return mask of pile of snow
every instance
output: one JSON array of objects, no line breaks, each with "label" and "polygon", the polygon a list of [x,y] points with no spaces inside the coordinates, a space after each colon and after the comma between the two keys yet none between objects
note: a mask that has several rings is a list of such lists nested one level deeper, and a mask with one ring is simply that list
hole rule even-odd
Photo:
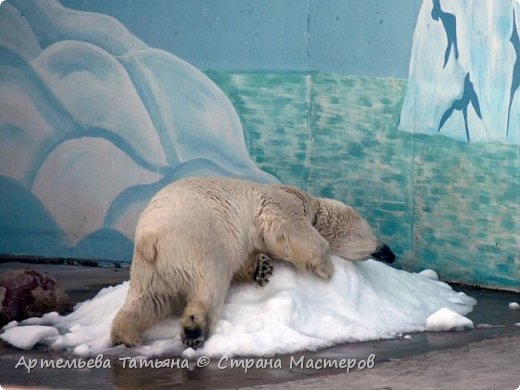
[{"label": "pile of snow", "polygon": [[289,264],[277,263],[269,284],[262,288],[252,284],[237,286],[230,290],[214,333],[200,350],[184,349],[179,338],[179,324],[177,318],[167,319],[144,333],[145,345],[132,349],[121,346],[113,348],[109,347],[109,334],[111,322],[117,311],[123,303],[128,289],[128,283],[104,289],[93,299],[79,304],[70,315],[62,317],[52,314],[7,326],[1,338],[14,346],[17,333],[24,327],[28,335],[36,335],[37,328],[28,327],[32,325],[48,325],[59,331],[59,335],[39,334],[40,341],[55,350],[65,349],[81,356],[96,355],[100,353],[107,355],[125,355],[152,356],[183,353],[185,357],[236,355],[261,356],[322,348],[338,343],[394,338],[409,332],[423,331],[427,329],[427,319],[438,310],[445,308],[462,315],[469,313],[476,301],[463,293],[454,292],[449,285],[414,274],[394,269],[384,264],[371,260],[361,263],[353,263],[334,256],[335,274],[328,284],[310,273],[295,271]]},{"label": "pile of snow", "polygon": [[426,326],[426,330],[431,331],[441,331],[458,330],[473,329],[474,327],[473,322],[467,318],[447,308],[442,308],[427,318]]},{"label": "pile of snow", "polygon": [[420,275],[429,279],[434,280],[439,280],[439,277],[436,271],[430,269],[426,269],[418,273]]},{"label": "pile of snow", "polygon": [[512,302],[508,304],[509,309],[512,310],[520,310],[520,304],[517,302]]}]

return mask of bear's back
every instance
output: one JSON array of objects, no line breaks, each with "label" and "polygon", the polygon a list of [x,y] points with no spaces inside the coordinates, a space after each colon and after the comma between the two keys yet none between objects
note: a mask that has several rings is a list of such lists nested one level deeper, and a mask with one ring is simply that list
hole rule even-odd
[{"label": "bear's back", "polygon": [[230,234],[232,240],[243,240],[247,229],[253,225],[254,211],[254,198],[260,197],[261,185],[247,181],[223,178],[191,178],[179,180],[165,187],[154,196],[139,218],[136,234],[136,239],[141,231],[173,234],[177,236],[191,235],[209,238],[222,234]]}]

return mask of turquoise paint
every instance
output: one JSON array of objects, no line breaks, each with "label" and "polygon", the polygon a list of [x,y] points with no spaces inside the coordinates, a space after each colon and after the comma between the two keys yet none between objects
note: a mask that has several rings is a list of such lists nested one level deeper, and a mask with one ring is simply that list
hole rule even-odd
[{"label": "turquoise paint", "polygon": [[[316,70],[327,72],[385,77],[407,77],[413,31],[422,0],[386,2],[378,0],[270,0],[266,1],[248,0],[156,0],[153,4],[146,0],[133,0],[130,5],[119,0],[61,0],[63,5],[77,9],[102,13],[114,16],[135,34],[151,46],[174,53],[201,69],[221,70],[305,71]],[[46,40],[53,39],[44,34]]]},{"label": "turquoise paint", "polygon": [[130,261],[132,257],[133,249],[133,242],[119,232],[111,229],[100,229],[86,237],[76,244],[76,246],[69,251],[70,257],[79,258],[93,259],[97,260]]},{"label": "turquoise paint", "polygon": [[0,242],[1,254],[21,254],[48,257],[83,258],[87,259],[121,261],[130,261],[132,255],[133,243],[119,232],[108,229],[100,229],[83,239],[74,247],[67,245],[65,235],[38,199],[29,191],[11,178],[0,176],[0,233]]},{"label": "turquoise paint", "polygon": [[[315,195],[339,199],[356,207],[383,239],[391,245],[399,256],[398,266],[414,271],[430,268],[437,270],[443,279],[485,286],[519,289],[520,261],[518,257],[520,216],[519,209],[520,184],[518,170],[520,162],[518,146],[498,143],[468,144],[439,135],[432,136],[402,132],[396,129],[407,83],[403,80],[354,77],[331,74],[297,72],[287,73],[217,72],[207,73],[228,95],[237,109],[244,127],[250,153],[260,168],[273,173],[284,182],[303,188]],[[283,123],[288,116],[307,119],[298,125]],[[299,88],[292,101],[283,98],[295,92],[295,85]],[[278,142],[272,139],[281,135],[290,142]]]},{"label": "turquoise paint", "polygon": [[13,179],[0,175],[0,243],[1,253],[10,253],[15,254],[19,253],[36,254],[51,257],[61,256],[68,257],[63,233],[36,197],[28,190]]},{"label": "turquoise paint", "polygon": [[307,115],[311,105],[307,84],[310,74],[295,72],[269,73],[260,72],[242,73],[231,73],[211,71],[206,73],[226,94],[230,98],[240,117],[245,133],[246,142],[249,151],[261,169],[273,174],[283,182],[290,182],[304,189],[308,174],[308,131],[309,125]]}]

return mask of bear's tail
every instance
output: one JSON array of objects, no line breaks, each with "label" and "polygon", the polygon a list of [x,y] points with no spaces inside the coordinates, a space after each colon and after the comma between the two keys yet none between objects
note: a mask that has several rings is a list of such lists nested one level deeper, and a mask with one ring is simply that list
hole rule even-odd
[{"label": "bear's tail", "polygon": [[145,233],[136,241],[135,248],[136,254],[143,258],[145,260],[149,262],[154,262],[156,258],[157,252],[157,237],[155,233]]}]

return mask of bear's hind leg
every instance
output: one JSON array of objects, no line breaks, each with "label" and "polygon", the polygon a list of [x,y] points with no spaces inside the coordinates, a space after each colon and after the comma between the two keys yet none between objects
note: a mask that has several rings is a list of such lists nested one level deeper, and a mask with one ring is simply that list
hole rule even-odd
[{"label": "bear's hind leg", "polygon": [[209,334],[209,315],[207,303],[199,300],[193,300],[188,302],[180,321],[181,329],[181,338],[182,342],[186,347],[190,347],[196,349],[201,346],[202,346]]},{"label": "bear's hind leg", "polygon": [[233,277],[232,283],[235,284],[255,282],[258,286],[262,287],[266,285],[273,274],[274,266],[271,258],[269,254],[253,252],[248,258],[242,267],[237,271]]},{"label": "bear's hind leg", "polygon": [[187,303],[180,320],[181,330],[181,339],[184,345],[195,349],[201,346],[208,338],[216,322],[230,285],[232,275],[222,278],[222,272],[217,272],[215,268],[212,272],[208,269],[204,276],[197,283],[194,287],[193,292],[187,296]]},{"label": "bear's hind leg", "polygon": [[123,344],[131,348],[142,343],[141,336],[142,332],[168,316],[170,313],[170,305],[167,299],[161,299],[161,297],[148,297],[144,296],[136,297],[132,297],[129,290],[129,296],[124,304],[118,312],[112,323],[111,332],[111,339],[112,345]]}]

